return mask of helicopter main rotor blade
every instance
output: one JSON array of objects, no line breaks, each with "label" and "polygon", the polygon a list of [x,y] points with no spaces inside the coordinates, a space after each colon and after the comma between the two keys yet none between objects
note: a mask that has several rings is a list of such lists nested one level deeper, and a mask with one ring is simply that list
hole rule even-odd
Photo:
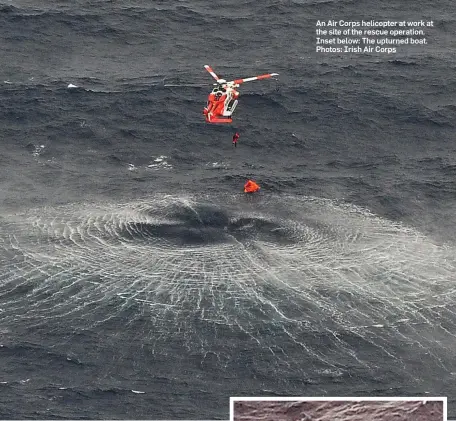
[{"label": "helicopter main rotor blade", "polygon": [[220,79],[217,75],[209,65],[204,65],[204,67],[211,75],[216,81],[219,81]]},{"label": "helicopter main rotor blade", "polygon": [[274,76],[278,76],[278,73],[272,73],[268,74],[265,74],[253,77],[246,78],[234,80],[233,83],[236,84],[240,84],[251,81],[265,79],[270,78]]},{"label": "helicopter main rotor blade", "polygon": [[207,87],[207,84],[166,84],[166,83],[162,86],[167,87],[198,87],[202,88]]}]

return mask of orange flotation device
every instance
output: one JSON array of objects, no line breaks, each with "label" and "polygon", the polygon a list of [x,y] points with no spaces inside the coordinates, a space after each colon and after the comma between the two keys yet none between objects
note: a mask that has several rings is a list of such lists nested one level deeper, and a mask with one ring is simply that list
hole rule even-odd
[{"label": "orange flotation device", "polygon": [[252,193],[256,192],[260,190],[260,186],[258,184],[251,180],[249,180],[245,183],[244,188],[244,192],[247,193]]}]

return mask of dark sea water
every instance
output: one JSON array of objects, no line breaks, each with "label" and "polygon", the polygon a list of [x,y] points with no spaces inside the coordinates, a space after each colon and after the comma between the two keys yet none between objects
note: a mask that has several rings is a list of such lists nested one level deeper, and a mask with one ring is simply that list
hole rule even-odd
[{"label": "dark sea water", "polygon": [[[456,26],[454,1],[288,0],[240,1],[70,1],[1,1],[0,8],[0,418],[228,419],[230,396],[448,396],[449,418],[456,417],[456,134]],[[401,46],[397,55],[321,54],[315,53],[315,24],[318,19],[434,20],[435,26],[427,31],[428,46]],[[213,81],[202,65],[209,64],[226,79],[278,71],[279,79],[244,84],[232,126],[218,126],[205,124],[202,111]],[[257,181],[263,189],[258,197],[244,198],[241,188],[248,177]],[[236,150],[230,145],[234,129],[242,135]]]}]

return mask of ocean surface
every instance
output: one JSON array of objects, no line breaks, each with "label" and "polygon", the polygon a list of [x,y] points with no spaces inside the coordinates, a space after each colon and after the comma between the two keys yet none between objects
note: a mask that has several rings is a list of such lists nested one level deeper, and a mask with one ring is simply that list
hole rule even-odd
[{"label": "ocean surface", "polygon": [[[448,396],[449,418],[456,418],[456,119],[456,7],[453,1],[295,0],[233,1],[99,1],[0,0],[0,418],[7,419],[229,419],[229,396]],[[318,19],[434,20],[434,27],[426,29],[428,45],[398,47],[398,54],[324,54],[315,52],[315,26]],[[277,71],[279,78],[244,84],[232,125],[207,125],[201,112],[214,82],[202,65],[209,64],[226,80]],[[256,197],[244,197],[242,187],[249,177],[263,187]],[[234,130],[241,133],[237,149],[230,144]]]}]

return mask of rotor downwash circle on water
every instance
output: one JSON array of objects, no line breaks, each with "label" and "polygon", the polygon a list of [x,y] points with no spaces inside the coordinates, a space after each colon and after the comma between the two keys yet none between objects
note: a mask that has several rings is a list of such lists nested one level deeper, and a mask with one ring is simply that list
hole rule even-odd
[{"label": "rotor downwash circle on water", "polygon": [[[251,349],[256,355],[252,362],[260,371],[298,372],[307,379],[326,373],[347,373],[360,369],[373,373],[380,366],[394,367],[405,375],[413,376],[413,367],[425,358],[427,362],[421,373],[438,369],[450,373],[452,350],[456,345],[454,308],[455,290],[455,263],[453,250],[437,245],[414,230],[381,218],[354,206],[311,197],[260,197],[250,200],[236,196],[158,196],[127,204],[89,204],[30,210],[22,215],[5,216],[1,222],[0,331],[13,333],[16,327],[31,332],[40,329],[64,330],[67,338],[81,331],[106,331],[107,326],[115,323],[117,340],[137,341],[158,353],[173,354],[170,343],[204,359],[208,352],[217,356],[216,366],[226,369],[242,350]],[[185,352],[178,351],[175,359],[186,359]]]}]

